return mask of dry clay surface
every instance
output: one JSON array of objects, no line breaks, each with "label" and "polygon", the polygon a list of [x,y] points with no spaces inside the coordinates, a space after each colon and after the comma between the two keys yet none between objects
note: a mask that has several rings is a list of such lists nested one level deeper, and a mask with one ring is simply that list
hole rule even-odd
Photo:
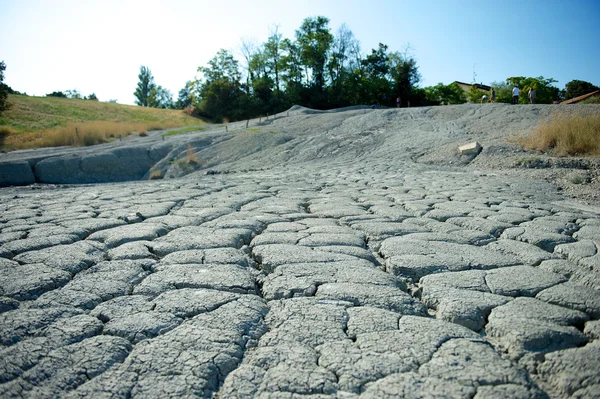
[{"label": "dry clay surface", "polygon": [[[273,119],[232,124],[165,140],[168,156],[151,165],[146,177],[160,173],[163,179],[80,185],[40,185],[0,188],[0,398],[194,398],[600,398],[600,208],[570,200],[550,182],[521,173],[490,169],[495,158],[521,156],[505,142],[508,135],[526,131],[558,109],[567,112],[600,112],[598,107],[513,106],[492,104],[394,110],[349,109],[336,112],[317,112],[296,107]],[[448,149],[477,139],[485,149],[477,158],[465,158]],[[164,141],[153,135],[143,139],[151,146]],[[34,152],[38,160],[55,153]]]}]

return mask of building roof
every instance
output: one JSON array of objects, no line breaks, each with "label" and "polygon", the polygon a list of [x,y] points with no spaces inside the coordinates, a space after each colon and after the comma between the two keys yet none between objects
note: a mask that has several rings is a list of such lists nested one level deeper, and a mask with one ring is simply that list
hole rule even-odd
[{"label": "building roof", "polygon": [[600,93],[600,90],[596,90],[596,91],[580,96],[561,102],[560,104],[572,104],[577,103],[593,96],[599,93]]},{"label": "building roof", "polygon": [[489,86],[477,83],[471,84],[458,81],[456,81],[452,82],[462,86],[469,86],[469,87],[473,86],[478,89],[485,91],[490,91],[491,89],[491,87]]}]

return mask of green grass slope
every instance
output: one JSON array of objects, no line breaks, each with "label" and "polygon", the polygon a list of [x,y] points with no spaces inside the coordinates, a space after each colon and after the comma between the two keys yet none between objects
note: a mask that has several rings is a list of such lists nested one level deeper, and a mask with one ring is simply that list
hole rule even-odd
[{"label": "green grass slope", "polygon": [[64,140],[71,136],[90,134],[98,135],[101,143],[109,138],[134,132],[141,133],[151,130],[191,126],[201,126],[207,123],[180,110],[168,110],[95,101],[49,97],[36,97],[10,94],[8,100],[12,107],[0,114],[0,143],[4,150],[61,145],[84,145],[95,144],[95,141],[87,141],[83,144],[78,144],[76,140]]}]

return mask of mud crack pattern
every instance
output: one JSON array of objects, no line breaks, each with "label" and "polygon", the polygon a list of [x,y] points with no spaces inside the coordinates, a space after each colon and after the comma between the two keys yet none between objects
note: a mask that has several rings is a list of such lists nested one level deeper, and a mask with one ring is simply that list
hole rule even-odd
[{"label": "mud crack pattern", "polygon": [[600,215],[552,203],[558,198],[545,183],[495,177],[455,170],[437,170],[411,163],[399,164],[373,160],[367,167],[351,162],[318,162],[300,166],[275,167],[265,171],[193,176],[175,180],[80,186],[38,186],[4,189],[0,194],[0,397],[212,398],[384,398],[403,397],[498,398],[595,397],[600,395],[600,253]]}]

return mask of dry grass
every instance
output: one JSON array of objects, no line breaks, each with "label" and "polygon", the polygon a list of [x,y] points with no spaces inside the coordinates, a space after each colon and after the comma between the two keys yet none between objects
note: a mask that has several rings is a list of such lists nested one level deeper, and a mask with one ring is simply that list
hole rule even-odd
[{"label": "dry grass", "polygon": [[187,159],[188,164],[198,164],[198,162],[196,154],[191,144],[188,144],[186,149],[186,153]]},{"label": "dry grass", "polygon": [[0,115],[0,146],[5,150],[51,146],[76,145],[93,145],[136,132],[143,135],[145,131],[190,126],[203,126],[204,122],[181,111],[106,103],[97,101],[16,95],[9,95],[9,100],[12,104],[11,108]]},{"label": "dry grass", "polygon": [[527,138],[522,143],[524,147],[545,152],[550,152],[554,155],[559,156],[600,156],[600,115],[589,115],[585,116],[565,117],[567,116],[554,116],[551,121],[540,124],[536,130]]},{"label": "dry grass", "polygon": [[149,178],[151,180],[155,180],[164,178],[163,177],[162,172],[159,170],[153,170],[150,175]]},{"label": "dry grass", "polygon": [[0,136],[5,136],[18,133],[14,129],[6,126],[0,126]]},{"label": "dry grass", "polygon": [[129,123],[98,121],[92,122],[84,122],[57,128],[27,133],[15,133],[4,136],[3,147],[7,149],[19,149],[62,146],[88,146],[103,143],[135,133],[142,135],[146,133],[149,129],[150,124],[144,123]]}]

